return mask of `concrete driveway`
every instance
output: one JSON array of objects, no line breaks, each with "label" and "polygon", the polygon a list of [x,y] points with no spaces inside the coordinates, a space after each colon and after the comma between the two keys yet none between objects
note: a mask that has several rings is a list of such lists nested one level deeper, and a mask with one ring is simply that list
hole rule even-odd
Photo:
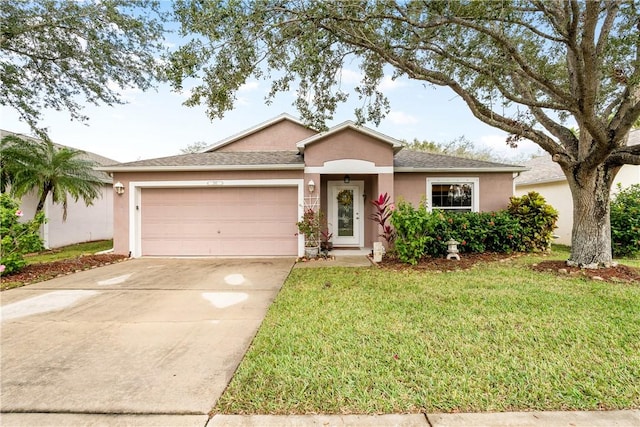
[{"label": "concrete driveway", "polygon": [[1,410],[4,414],[23,412],[50,413],[138,414],[207,414],[222,393],[253,338],[266,312],[292,267],[294,259],[146,259],[132,260],[67,276],[2,293],[1,358]]}]

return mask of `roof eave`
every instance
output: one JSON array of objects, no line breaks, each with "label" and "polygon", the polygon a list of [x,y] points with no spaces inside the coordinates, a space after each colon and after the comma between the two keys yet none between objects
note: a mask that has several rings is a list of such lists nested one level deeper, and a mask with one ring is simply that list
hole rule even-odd
[{"label": "roof eave", "polygon": [[510,166],[508,167],[481,167],[459,168],[437,168],[415,167],[398,167],[394,168],[394,172],[415,173],[431,173],[435,172],[440,173],[444,172],[453,173],[482,172],[523,172],[529,170],[528,168],[515,166]]},{"label": "roof eave", "polygon": [[533,181],[521,182],[516,181],[515,185],[517,186],[515,187],[522,186],[526,186],[540,184],[545,184],[562,182],[566,182],[566,177],[556,177],[556,178],[537,180]]},{"label": "roof eave", "polygon": [[178,172],[201,171],[257,171],[262,170],[266,171],[279,170],[304,170],[304,164],[269,164],[267,165],[208,165],[186,166],[120,166],[104,167],[97,169],[106,172]]}]

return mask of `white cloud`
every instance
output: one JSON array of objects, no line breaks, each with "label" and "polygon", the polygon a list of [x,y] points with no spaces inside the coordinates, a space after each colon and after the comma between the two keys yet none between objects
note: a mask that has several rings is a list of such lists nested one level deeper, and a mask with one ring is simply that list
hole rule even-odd
[{"label": "white cloud", "polygon": [[240,86],[238,89],[238,92],[248,92],[253,91],[259,88],[259,82],[257,81],[248,81]]},{"label": "white cloud", "polygon": [[522,140],[518,142],[518,148],[512,148],[506,143],[507,135],[505,134],[491,134],[481,136],[477,141],[482,145],[489,148],[500,156],[504,156],[508,158],[512,158],[525,157],[529,155],[538,153],[541,150],[539,146],[530,140]]},{"label": "white cloud", "polygon": [[420,122],[416,117],[401,111],[392,111],[386,116],[393,124],[398,125],[407,125],[416,124]]},{"label": "white cloud", "polygon": [[403,80],[397,79],[393,80],[391,76],[385,75],[382,80],[378,88],[381,92],[385,92],[397,89],[398,88],[406,86],[407,82]]},{"label": "white cloud", "polygon": [[355,85],[361,82],[362,78],[363,77],[361,73],[350,69],[343,68],[339,73],[338,71],[337,79],[342,83],[346,84]]},{"label": "white cloud", "polygon": [[142,94],[143,90],[139,88],[135,87],[126,87],[122,88],[116,83],[110,80],[107,84],[107,88],[112,91],[117,93],[125,102],[131,102],[135,101],[137,95]]}]

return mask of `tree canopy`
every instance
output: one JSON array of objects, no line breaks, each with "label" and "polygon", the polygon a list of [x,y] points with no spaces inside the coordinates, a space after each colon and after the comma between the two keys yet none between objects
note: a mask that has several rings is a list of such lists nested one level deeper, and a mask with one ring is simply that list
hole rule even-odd
[{"label": "tree canopy", "polygon": [[[563,1],[520,0],[488,1],[306,1],[261,0],[257,2],[178,0],[174,9],[183,35],[192,39],[172,54],[167,73],[174,87],[180,90],[186,78],[200,78],[202,83],[193,89],[186,105],[206,104],[210,117],[220,117],[234,106],[236,90],[251,77],[272,81],[268,100],[279,92],[297,89],[296,106],[304,120],[320,129],[349,95],[341,85],[341,73],[348,64],[358,63],[363,77],[355,92],[364,105],[355,112],[358,120],[378,123],[389,110],[389,103],[378,87],[387,73],[450,88],[461,98],[478,120],[509,133],[508,143],[515,145],[525,137],[546,150],[565,172],[574,197],[574,236],[571,260],[583,265],[610,264],[609,188],[622,164],[640,164],[640,146],[627,146],[628,133],[640,114],[640,19],[635,0]],[[570,130],[575,124],[578,135]]]},{"label": "tree canopy", "polygon": [[203,82],[193,92],[187,104],[206,104],[211,117],[220,117],[233,106],[236,90],[251,77],[272,80],[271,97],[296,85],[298,93],[296,104],[306,121],[321,128],[348,94],[341,90],[340,77],[346,62],[359,57],[363,80],[354,92],[368,104],[355,112],[360,120],[378,122],[390,108],[384,96],[377,88],[390,65],[395,77],[403,75],[437,85],[449,87],[465,101],[476,117],[519,138],[530,139],[552,154],[560,154],[566,162],[575,161],[580,143],[563,123],[570,115],[580,128],[586,128],[597,144],[616,144],[614,162],[639,163],[638,150],[631,151],[620,146],[625,136],[640,114],[639,21],[635,1],[547,2],[529,1],[475,2],[442,1],[401,3],[390,1],[356,2],[277,1],[245,2],[216,2],[179,0],[174,7],[184,35],[198,35],[173,53],[169,74],[175,87],[180,88],[185,78],[200,76]]},{"label": "tree canopy", "polygon": [[67,110],[73,119],[85,120],[82,110],[82,102],[111,105],[123,102],[119,90],[130,87],[148,89],[158,75],[158,55],[163,49],[164,31],[159,3],[153,0],[112,0],[90,1],[56,0],[14,0],[0,2],[0,105],[12,107],[26,123],[43,138],[47,135],[37,126],[44,109]]}]

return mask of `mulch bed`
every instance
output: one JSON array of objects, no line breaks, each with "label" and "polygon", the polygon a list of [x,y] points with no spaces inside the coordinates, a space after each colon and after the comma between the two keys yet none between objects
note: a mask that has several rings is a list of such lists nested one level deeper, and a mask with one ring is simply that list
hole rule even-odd
[{"label": "mulch bed", "polygon": [[24,284],[28,284],[48,280],[55,277],[114,263],[127,259],[127,256],[114,254],[101,254],[99,255],[87,255],[71,259],[27,265],[18,272],[13,274],[2,276],[2,282],[18,282]]},{"label": "mulch bed", "polygon": [[432,271],[438,272],[464,270],[468,269],[478,263],[485,262],[505,262],[523,255],[518,253],[514,254],[494,253],[486,252],[488,253],[476,253],[460,254],[461,260],[448,260],[445,258],[432,258],[430,257],[424,258],[416,265],[412,265],[401,262],[399,259],[387,256],[383,258],[382,262],[378,264],[380,267],[396,271],[407,270]]},{"label": "mulch bed", "polygon": [[550,260],[541,262],[532,266],[535,271],[546,272],[551,272],[560,275],[578,276],[587,277],[596,280],[615,282],[636,282],[640,283],[640,270],[638,269],[623,265],[618,265],[614,267],[595,269],[582,269],[578,267],[568,267],[564,261],[554,261]]},{"label": "mulch bed", "polygon": [[[410,270],[440,272],[466,270],[479,263],[494,262],[505,262],[524,255],[520,253],[513,254],[493,253],[472,253],[468,254],[461,254],[461,261],[449,260],[442,258],[424,258],[415,266],[401,262],[398,258],[386,257],[378,265],[382,268],[398,271]],[[614,267],[593,270],[567,266],[565,261],[547,260],[531,266],[533,270],[541,272],[551,272],[559,275],[580,276],[608,282],[640,282],[640,269],[633,268],[625,265],[618,265]]]}]

